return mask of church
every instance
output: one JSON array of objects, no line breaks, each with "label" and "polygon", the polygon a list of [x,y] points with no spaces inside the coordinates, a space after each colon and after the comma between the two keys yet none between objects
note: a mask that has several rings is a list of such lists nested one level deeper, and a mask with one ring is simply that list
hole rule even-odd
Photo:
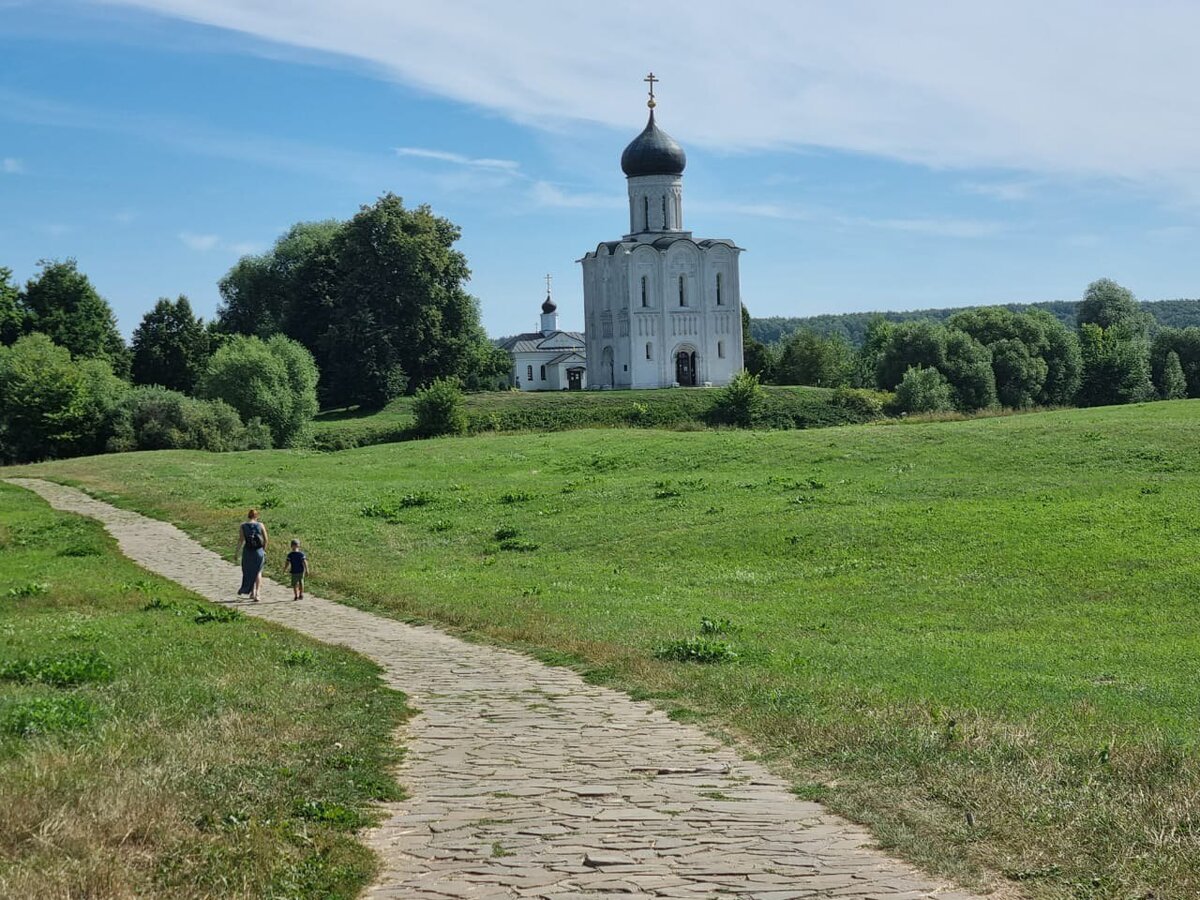
[{"label": "church", "polygon": [[581,390],[587,387],[587,379],[584,336],[577,332],[562,331],[558,327],[557,306],[551,297],[550,276],[547,276],[547,296],[541,307],[540,330],[510,337],[501,343],[500,347],[508,351],[513,363],[510,379],[512,386],[523,391],[562,390]]},{"label": "church", "polygon": [[738,261],[741,249],[729,239],[696,239],[683,226],[682,177],[687,160],[683,148],[656,124],[654,86],[657,80],[652,73],[646,80],[650,85],[649,118],[646,127],[624,150],[620,163],[627,180],[629,204],[629,232],[619,240],[603,242],[582,258],[586,347],[589,386],[594,389],[649,388],[727,384],[743,367],[741,306]]}]

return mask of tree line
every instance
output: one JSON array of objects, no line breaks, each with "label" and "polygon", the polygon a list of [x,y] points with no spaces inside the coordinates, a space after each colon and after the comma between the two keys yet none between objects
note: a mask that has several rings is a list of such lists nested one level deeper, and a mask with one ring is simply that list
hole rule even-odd
[{"label": "tree line", "polygon": [[1200,396],[1200,327],[1161,327],[1128,289],[1106,278],[1089,284],[1081,301],[1074,304],[1072,324],[1040,308],[980,307],[960,310],[942,320],[920,319],[892,323],[878,315],[867,325],[861,346],[855,347],[841,335],[824,335],[808,328],[797,331],[770,347],[744,332],[746,368],[766,382],[834,387],[866,387],[895,393],[895,409],[906,412],[973,411],[995,407],[1092,406]]},{"label": "tree line", "polygon": [[394,194],[386,194],[347,221],[300,222],[279,238],[270,252],[241,258],[218,283],[222,301],[213,322],[196,317],[186,296],[160,299],[144,316],[126,346],[111,309],[73,259],[45,261],[23,287],[14,283],[10,269],[0,268],[0,462],[15,462],[108,451],[184,448],[222,450],[304,445],[318,406],[378,406],[444,378],[470,389],[495,388],[505,382],[510,361],[487,338],[480,323],[478,304],[463,288],[470,274],[463,254],[454,248],[460,229],[425,206],[409,209]]}]

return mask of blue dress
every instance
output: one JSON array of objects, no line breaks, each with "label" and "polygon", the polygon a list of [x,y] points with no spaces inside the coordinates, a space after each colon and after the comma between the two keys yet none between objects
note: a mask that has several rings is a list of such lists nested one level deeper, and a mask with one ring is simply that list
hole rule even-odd
[{"label": "blue dress", "polygon": [[[265,549],[261,547],[257,548],[251,548],[248,541],[243,544],[241,564],[242,572],[242,582],[238,594],[249,594],[253,592],[257,576],[261,573],[265,565]],[[252,529],[257,530],[261,538],[263,534],[263,527],[257,522],[245,522],[241,527],[244,541],[250,534]]]}]

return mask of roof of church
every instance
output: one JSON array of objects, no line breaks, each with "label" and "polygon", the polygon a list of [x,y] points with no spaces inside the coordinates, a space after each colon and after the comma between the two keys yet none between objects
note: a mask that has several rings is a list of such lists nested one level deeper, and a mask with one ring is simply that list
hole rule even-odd
[{"label": "roof of church", "polygon": [[581,362],[585,362],[586,358],[584,354],[577,350],[572,350],[560,354],[547,361],[547,365],[555,365],[573,360],[577,360]]},{"label": "roof of church", "polygon": [[686,155],[682,147],[656,124],[653,107],[645,128],[625,149],[621,158],[621,168],[628,177],[656,175],[682,175],[686,164]]},{"label": "roof of church", "polygon": [[557,308],[549,293],[548,293],[545,300],[542,305],[541,309],[543,314],[549,314],[555,312]]},{"label": "roof of church", "polygon": [[602,251],[608,255],[614,255],[618,249],[623,247],[631,251],[640,246],[649,246],[662,250],[679,241],[688,241],[702,248],[707,248],[717,245],[723,245],[736,250],[742,250],[732,240],[720,238],[695,240],[691,235],[691,231],[673,234],[666,234],[652,241],[644,242],[633,240],[615,240],[602,242],[598,245],[596,250],[585,254],[585,258],[601,255]]},{"label": "roof of church", "polygon": [[[540,332],[523,333],[508,338],[500,344],[500,348],[513,352],[531,352],[576,349],[583,349],[585,345],[585,337],[581,332],[555,331],[547,335]],[[564,343],[563,338],[569,339]]]}]

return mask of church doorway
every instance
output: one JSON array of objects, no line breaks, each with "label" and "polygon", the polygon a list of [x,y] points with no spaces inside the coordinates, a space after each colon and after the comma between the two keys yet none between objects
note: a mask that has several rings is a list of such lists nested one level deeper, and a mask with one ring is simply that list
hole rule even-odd
[{"label": "church doorway", "polygon": [[696,351],[680,350],[676,355],[676,382],[681,386],[696,386]]},{"label": "church doorway", "polygon": [[568,384],[568,390],[573,391],[577,391],[582,390],[582,381],[584,369],[576,367],[567,370]]}]

